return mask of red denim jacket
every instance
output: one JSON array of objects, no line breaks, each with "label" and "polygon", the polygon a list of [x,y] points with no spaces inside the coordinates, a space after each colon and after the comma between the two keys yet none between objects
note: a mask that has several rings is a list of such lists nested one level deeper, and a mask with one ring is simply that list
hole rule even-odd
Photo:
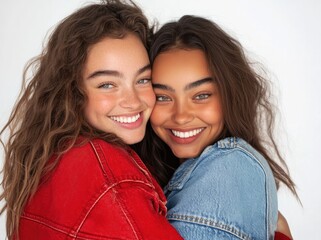
[{"label": "red denim jacket", "polygon": [[76,239],[155,239],[159,240],[166,239],[182,239],[173,227],[166,221],[166,199],[161,189],[134,151],[121,149],[111,145],[102,140],[96,139],[80,147],[74,147],[63,155],[54,171],[41,183],[37,191],[27,204],[21,217],[19,231],[20,240],[40,240],[63,239],[67,240]]}]

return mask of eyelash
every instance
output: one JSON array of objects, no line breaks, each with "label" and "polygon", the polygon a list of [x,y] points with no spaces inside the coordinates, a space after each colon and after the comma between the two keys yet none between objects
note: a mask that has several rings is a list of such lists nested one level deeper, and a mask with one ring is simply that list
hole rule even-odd
[{"label": "eyelash", "polygon": [[[115,84],[114,83],[110,83],[106,82],[108,83],[100,83],[102,84],[98,85],[98,88],[101,88],[110,89],[115,87]],[[141,84],[143,85],[147,84],[151,82],[151,79],[147,78],[143,78],[145,79],[141,79],[137,81],[137,84]],[[106,87],[107,86],[109,87]]]},{"label": "eyelash", "polygon": [[[194,100],[199,101],[203,101],[208,99],[212,94],[208,93],[201,93],[203,94],[199,94],[194,97]],[[159,102],[167,102],[171,101],[170,97],[169,97],[165,95],[156,95],[156,101]]]},{"label": "eyelash", "polygon": [[208,93],[204,93],[196,95],[194,99],[198,101],[200,101],[208,99],[212,94]]},{"label": "eyelash", "polygon": [[145,78],[138,80],[137,83],[140,84],[147,84],[151,82],[151,79],[149,78]]},{"label": "eyelash", "polygon": [[[168,96],[164,95],[156,95],[156,101],[159,102],[167,102],[171,100]],[[162,100],[159,99],[163,98],[162,99]]]},{"label": "eyelash", "polygon": [[[110,89],[116,86],[112,83],[103,83],[99,85],[98,88],[101,88]],[[106,87],[104,86],[109,86],[107,87]],[[110,86],[112,87],[108,87]]]}]

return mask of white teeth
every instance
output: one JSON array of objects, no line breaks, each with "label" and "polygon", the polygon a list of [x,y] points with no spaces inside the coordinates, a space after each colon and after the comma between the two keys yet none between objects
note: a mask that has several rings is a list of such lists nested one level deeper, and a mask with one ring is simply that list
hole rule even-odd
[{"label": "white teeth", "polygon": [[177,137],[182,138],[188,138],[196,135],[200,133],[204,128],[200,128],[200,129],[191,130],[191,131],[184,132],[173,130],[171,130],[173,134]]},{"label": "white teeth", "polygon": [[126,117],[122,116],[122,117],[111,116],[110,118],[115,121],[117,122],[124,123],[131,123],[135,122],[139,119],[140,115],[140,114],[135,115],[137,116],[130,117]]}]

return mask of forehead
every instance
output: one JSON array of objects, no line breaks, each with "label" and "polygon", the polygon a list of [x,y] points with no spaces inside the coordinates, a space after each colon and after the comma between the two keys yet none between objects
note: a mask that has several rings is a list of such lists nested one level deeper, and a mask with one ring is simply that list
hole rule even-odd
[{"label": "forehead", "polygon": [[168,83],[179,82],[183,84],[204,78],[212,76],[206,57],[203,51],[196,49],[191,50],[181,49],[174,49],[162,53],[157,56],[154,61],[153,66],[153,73],[152,71],[153,78],[153,82],[162,83]]},{"label": "forehead", "polygon": [[126,70],[126,69],[131,70],[144,66],[149,63],[148,53],[144,46],[142,42],[136,35],[132,34],[127,34],[125,37],[120,39],[107,37],[103,39],[89,48],[85,65],[85,72],[88,72],[99,69]]}]

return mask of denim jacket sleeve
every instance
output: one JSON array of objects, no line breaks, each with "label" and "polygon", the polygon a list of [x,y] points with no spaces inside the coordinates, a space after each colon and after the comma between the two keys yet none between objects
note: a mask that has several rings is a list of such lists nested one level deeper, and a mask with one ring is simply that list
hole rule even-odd
[{"label": "denim jacket sleeve", "polygon": [[195,240],[204,239],[273,239],[277,220],[277,198],[275,180],[266,160],[248,144],[243,140],[235,138],[227,138],[205,149],[201,156],[196,159],[190,159],[183,163],[175,173],[165,190],[168,200],[167,206],[168,210],[167,217],[173,226],[177,229],[184,239],[191,239]]}]

